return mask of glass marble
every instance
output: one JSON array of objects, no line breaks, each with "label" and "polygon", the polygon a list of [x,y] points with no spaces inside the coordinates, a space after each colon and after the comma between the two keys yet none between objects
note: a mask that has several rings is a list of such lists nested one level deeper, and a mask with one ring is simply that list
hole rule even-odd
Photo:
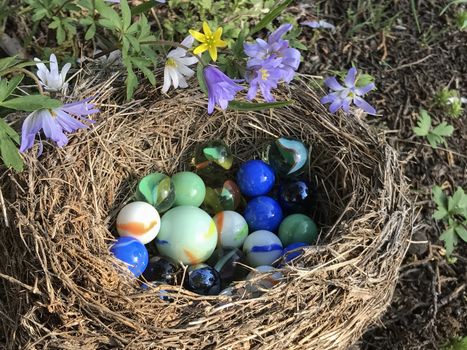
[{"label": "glass marble", "polygon": [[252,233],[245,240],[243,247],[243,251],[246,257],[246,261],[249,266],[256,267],[262,265],[272,265],[282,254],[283,246],[281,240],[272,232],[265,230],[260,230]]},{"label": "glass marble", "polygon": [[264,195],[268,193],[273,187],[275,180],[274,170],[266,163],[260,160],[249,160],[241,165],[237,173],[237,183],[242,194],[246,196],[253,197]]},{"label": "glass marble", "polygon": [[283,277],[282,273],[278,271],[273,267],[268,265],[259,265],[252,271],[248,274],[246,279],[249,280],[256,279],[253,284],[249,285],[248,288],[250,292],[255,292],[259,291],[258,288],[265,289],[269,289],[276,285],[280,282]]},{"label": "glass marble", "polygon": [[287,263],[292,261],[300,256],[304,253],[303,249],[298,249],[298,248],[310,246],[306,243],[302,242],[297,242],[288,245],[284,248],[282,253],[284,262]]},{"label": "glass marble", "polygon": [[278,235],[284,246],[287,246],[292,243],[301,242],[310,244],[315,242],[317,238],[318,234],[318,230],[317,226],[313,220],[309,217],[303,214],[293,214],[288,216],[284,219],[280,225]]},{"label": "glass marble", "polygon": [[145,202],[137,201],[128,204],[121,209],[116,220],[116,227],[119,235],[122,237],[128,236],[139,240],[144,244],[151,242],[159,233],[161,224],[161,220],[158,212],[153,206]]},{"label": "glass marble", "polygon": [[140,180],[136,193],[136,199],[139,201],[143,201],[148,203],[155,207],[158,212],[162,213],[171,208],[175,200],[175,189],[171,178],[164,174],[156,172],[148,175]]},{"label": "glass marble", "polygon": [[206,187],[206,193],[205,198],[202,204],[202,208],[210,214],[213,215],[225,210],[236,210],[240,204],[241,198],[240,190],[234,181],[226,180],[223,184],[223,186],[218,188]]},{"label": "glass marble", "polygon": [[310,213],[312,208],[315,204],[315,191],[309,182],[301,180],[295,181],[286,181],[281,183],[279,187],[278,194],[279,202],[284,211],[291,214],[294,213],[301,213],[303,214]]},{"label": "glass marble", "polygon": [[147,266],[149,258],[147,250],[145,246],[138,240],[134,238],[130,237],[119,237],[116,242],[112,245],[110,250],[113,255],[118,259],[122,261],[127,265],[129,270],[135,277],[139,277],[143,273]]},{"label": "glass marble", "polygon": [[221,290],[221,280],[218,272],[213,268],[205,264],[197,264],[189,267],[187,271],[188,273],[186,285],[187,289],[201,295],[217,295]]},{"label": "glass marble", "polygon": [[216,225],[217,230],[218,234],[218,246],[225,249],[237,248],[241,247],[248,234],[248,225],[245,219],[238,213],[234,211],[222,211],[214,216],[213,219]]},{"label": "glass marble", "polygon": [[214,267],[217,272],[219,273],[221,280],[225,281],[229,281],[233,279],[236,274],[237,276],[240,269],[241,269],[241,265],[237,264],[242,260],[243,256],[242,252],[238,249],[233,249],[226,252],[225,255],[218,260]]},{"label": "glass marble", "polygon": [[171,293],[175,293],[177,291],[172,290],[159,289],[161,286],[165,285],[166,287],[165,283],[157,281],[153,281],[151,282],[143,282],[141,285],[141,289],[146,292],[149,291],[153,292],[153,289],[158,289],[160,290],[158,290],[159,298],[164,301],[169,302],[173,302],[174,300],[171,296],[170,292]]},{"label": "glass marble", "polygon": [[224,173],[232,167],[233,161],[233,155],[226,143],[221,140],[214,140],[198,145],[195,149],[194,156],[192,161],[197,173],[204,177],[210,178],[217,177],[221,177],[226,174]]},{"label": "glass marble", "polygon": [[255,198],[254,198],[248,202],[245,208],[243,217],[244,217],[251,232],[252,231],[261,230],[276,231],[282,221],[283,213],[281,208],[277,201],[267,196],[260,196]]},{"label": "glass marble", "polygon": [[145,279],[150,282],[155,281],[161,282],[172,285],[176,285],[178,280],[180,279],[180,274],[181,270],[179,265],[174,261],[168,258],[159,256],[153,256],[149,261],[148,265],[145,270],[142,276]]},{"label": "glass marble", "polygon": [[201,178],[196,174],[192,172],[180,172],[172,175],[172,180],[174,184],[175,192],[175,197],[174,206],[192,206],[199,207],[203,202],[205,198],[206,190],[205,184]]},{"label": "glass marble", "polygon": [[269,145],[267,152],[267,159],[272,168],[281,176],[286,176],[303,171],[306,166],[308,158],[308,150],[304,143],[296,139],[282,137],[277,139]]},{"label": "glass marble", "polygon": [[216,226],[212,218],[204,211],[198,207],[190,206],[180,206],[171,209],[162,216],[161,225],[161,229],[158,236],[155,241],[159,252],[163,256],[169,257],[177,262],[181,262],[190,265],[195,265],[205,261],[209,258],[215,249],[217,244],[217,231]]}]

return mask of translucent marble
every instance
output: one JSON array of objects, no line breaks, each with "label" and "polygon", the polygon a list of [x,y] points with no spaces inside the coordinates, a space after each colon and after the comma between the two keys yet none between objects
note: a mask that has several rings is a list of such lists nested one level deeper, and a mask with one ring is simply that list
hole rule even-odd
[{"label": "translucent marble", "polygon": [[315,242],[317,238],[318,234],[318,230],[317,226],[313,220],[309,217],[303,214],[293,214],[288,216],[284,219],[280,225],[278,235],[284,246],[288,246],[290,244],[300,242],[310,244]]},{"label": "translucent marble", "polygon": [[243,247],[243,251],[246,257],[246,261],[249,266],[256,267],[262,265],[272,265],[282,254],[283,247],[280,239],[272,232],[264,230],[260,230],[252,233],[245,240]]},{"label": "translucent marble", "polygon": [[316,191],[309,182],[302,180],[297,180],[295,181],[285,181],[280,184],[278,191],[278,196],[279,202],[284,211],[291,214],[298,213],[306,214],[311,212],[316,203]]},{"label": "translucent marble", "polygon": [[307,243],[302,242],[298,242],[287,245],[284,249],[282,253],[283,255],[283,262],[288,263],[299,257],[304,254],[303,253],[303,249],[297,249],[309,246]]},{"label": "translucent marble", "polygon": [[187,289],[201,295],[217,295],[221,290],[221,280],[218,272],[213,268],[205,264],[197,264],[188,268],[188,273],[186,285]]},{"label": "translucent marble", "polygon": [[158,212],[153,206],[145,202],[137,201],[128,204],[121,209],[116,220],[116,227],[119,235],[122,237],[128,236],[140,240],[144,245],[150,242],[158,235],[161,225],[161,220]]},{"label": "translucent marble", "polygon": [[175,197],[174,206],[192,206],[199,207],[204,201],[206,192],[206,188],[204,182],[201,177],[196,174],[192,172],[180,172],[173,175],[172,178],[175,190]]},{"label": "translucent marble", "polygon": [[145,270],[148,264],[149,256],[146,247],[138,240],[134,238],[130,237],[120,237],[111,247],[110,251],[116,258],[122,261],[127,265],[129,270],[135,277],[139,277]]},{"label": "translucent marble", "polygon": [[221,140],[212,140],[205,143],[198,145],[195,150],[192,162],[195,168],[197,173],[203,177],[210,178],[225,176],[225,173],[232,167],[233,161],[233,155],[226,143]]},{"label": "translucent marble", "polygon": [[286,176],[303,171],[307,164],[308,156],[308,149],[304,144],[304,143],[296,139],[282,137],[277,139],[269,145],[267,152],[267,159],[272,168],[281,176]]},{"label": "translucent marble", "polygon": [[248,224],[249,230],[252,231],[261,230],[276,231],[282,221],[283,213],[279,204],[273,198],[266,196],[260,196],[255,198],[254,198],[248,202],[245,208],[243,216]]},{"label": "translucent marble", "polygon": [[261,289],[269,289],[276,285],[280,282],[283,277],[282,272],[278,271],[273,267],[268,265],[261,265],[256,267],[254,271],[251,271],[248,275],[246,279],[251,280],[255,279],[254,283],[253,283],[248,286],[248,290],[251,292],[257,292]]},{"label": "translucent marble", "polygon": [[214,188],[210,187],[206,187],[206,195],[201,207],[210,214],[213,215],[225,210],[236,210],[240,204],[241,198],[240,190],[234,181],[226,180],[221,187]]},{"label": "translucent marble", "polygon": [[217,231],[216,226],[212,218],[206,212],[199,208],[192,206],[180,206],[171,209],[162,216],[160,233],[155,241],[159,252],[163,256],[169,257],[177,262],[181,262],[185,264],[195,265],[205,261],[209,258],[215,249],[217,244]]},{"label": "translucent marble", "polygon": [[162,213],[171,208],[175,200],[175,189],[171,178],[165,174],[159,173],[152,173],[140,180],[136,193],[136,199],[139,201],[143,201],[148,203],[155,207],[158,212]]},{"label": "translucent marble", "polygon": [[218,234],[218,246],[224,249],[240,248],[247,236],[249,231],[248,229],[248,225],[244,218],[239,213],[232,211],[222,211],[214,216],[213,219],[216,225],[217,230]]},{"label": "translucent marble", "polygon": [[242,261],[243,256],[242,252],[238,249],[233,249],[226,252],[217,262],[214,267],[217,272],[218,270],[221,280],[226,281],[230,281],[234,279],[234,276],[239,274],[242,267],[238,264]]},{"label": "translucent marble", "polygon": [[174,261],[168,258],[159,256],[153,256],[149,261],[148,265],[145,270],[142,276],[145,279],[150,282],[157,281],[172,285],[176,285],[178,280],[180,280],[180,275],[181,269],[179,265]]},{"label": "translucent marble", "polygon": [[261,196],[267,194],[273,187],[275,180],[274,170],[266,163],[260,160],[249,160],[241,165],[237,173],[237,183],[242,194],[249,197]]}]

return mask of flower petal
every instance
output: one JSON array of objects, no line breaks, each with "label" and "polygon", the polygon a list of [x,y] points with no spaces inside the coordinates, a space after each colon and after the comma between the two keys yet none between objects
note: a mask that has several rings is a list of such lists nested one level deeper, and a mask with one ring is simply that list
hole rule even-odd
[{"label": "flower petal", "polygon": [[176,59],[177,64],[188,66],[192,65],[198,62],[198,59],[195,57],[181,57]]},{"label": "flower petal", "polygon": [[217,47],[223,48],[227,46],[227,42],[222,40],[216,40],[215,44],[216,44]]},{"label": "flower petal", "polygon": [[211,36],[212,34],[212,32],[207,22],[205,21],[203,21],[202,28],[203,26],[203,31],[206,36]]},{"label": "flower petal", "polygon": [[355,89],[355,91],[358,96],[362,96],[364,95],[375,88],[375,84],[374,83],[370,83],[365,86],[361,87]]},{"label": "flower petal", "polygon": [[355,82],[357,73],[357,69],[354,67],[352,67],[348,72],[345,78],[344,82],[346,86],[350,88],[355,86]]},{"label": "flower petal", "polygon": [[203,34],[197,31],[193,30],[189,30],[189,32],[191,35],[193,37],[198,41],[203,43],[206,42],[206,36]]},{"label": "flower petal", "polygon": [[332,103],[336,98],[336,94],[334,93],[332,93],[327,95],[322,98],[321,98],[320,102],[323,104]]},{"label": "flower petal", "polygon": [[178,88],[179,84],[179,81],[176,69],[171,67],[169,67],[168,71],[174,87],[175,89]]},{"label": "flower petal", "polygon": [[342,105],[343,104],[343,100],[339,98],[336,98],[331,104],[329,108],[329,109],[331,113],[335,113]]},{"label": "flower petal", "polygon": [[72,64],[68,63],[63,66],[60,74],[61,78],[62,84],[65,82],[66,78],[66,76],[68,72],[71,67],[71,65]]},{"label": "flower petal", "polygon": [[38,133],[42,126],[42,122],[39,113],[41,111],[33,111],[24,121],[22,127],[20,152],[24,152],[33,146],[36,134]]},{"label": "flower petal", "polygon": [[181,43],[181,45],[182,45],[188,48],[191,48],[194,42],[194,37],[192,35],[188,35]]},{"label": "flower petal", "polygon": [[215,47],[209,47],[209,53],[211,57],[214,62],[217,60],[217,48]]},{"label": "flower petal", "polygon": [[318,21],[305,21],[300,24],[303,26],[307,26],[311,28],[314,28],[315,29],[320,27],[320,25]]},{"label": "flower petal", "polygon": [[360,97],[356,96],[357,97],[354,97],[353,101],[355,105],[363,110],[368,114],[372,115],[376,115],[376,109]]},{"label": "flower petal", "polygon": [[344,87],[337,81],[336,77],[329,77],[324,80],[324,84],[331,89],[335,91],[340,91],[344,89]]},{"label": "flower petal", "polygon": [[170,68],[166,67],[164,69],[164,81],[163,86],[161,91],[164,93],[167,93],[171,85],[171,83],[169,69]]},{"label": "flower petal", "polygon": [[204,43],[200,45],[194,49],[193,53],[196,55],[200,54],[206,51],[207,49],[208,51],[208,45]]},{"label": "flower petal", "polygon": [[214,39],[215,41],[219,41],[221,40],[222,32],[223,34],[223,29],[224,28],[220,27],[218,28],[217,28],[214,34]]},{"label": "flower petal", "polygon": [[269,38],[268,39],[268,43],[271,44],[278,41],[285,33],[289,31],[293,28],[292,24],[288,24],[288,23],[280,26],[277,30],[270,34]]}]

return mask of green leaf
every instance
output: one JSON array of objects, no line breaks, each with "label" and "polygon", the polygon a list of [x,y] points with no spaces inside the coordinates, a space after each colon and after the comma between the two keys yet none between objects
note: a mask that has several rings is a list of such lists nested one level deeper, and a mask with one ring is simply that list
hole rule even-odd
[{"label": "green leaf", "polygon": [[39,95],[29,95],[11,99],[6,101],[0,102],[0,106],[11,109],[23,111],[30,112],[40,109],[45,109],[49,108],[51,109],[60,107],[63,104],[59,101],[51,98],[47,96]]},{"label": "green leaf", "polygon": [[294,0],[285,0],[284,2],[280,4],[275,8],[270,11],[252,30],[250,34],[251,35],[255,34],[255,33],[264,28],[283,12],[292,2]]},{"label": "green leaf", "polygon": [[451,211],[455,209],[460,203],[462,199],[465,195],[464,190],[460,187],[459,186],[453,196],[448,198],[448,210]]},{"label": "green leaf", "polygon": [[[464,224],[460,224],[455,227],[455,230],[458,236],[465,242],[467,242],[467,228],[465,226],[461,226]],[[467,222],[466,223],[467,225]]]},{"label": "green leaf", "polygon": [[19,144],[20,141],[18,133],[5,122],[4,119],[0,118],[0,130],[3,130],[15,143]]},{"label": "green leaf", "polygon": [[445,243],[446,255],[448,256],[452,255],[455,246],[457,245],[458,241],[457,236],[452,227],[448,227],[443,233],[440,237],[440,240],[443,240]]},{"label": "green leaf", "polygon": [[3,70],[5,70],[14,65],[16,64],[17,58],[16,56],[10,56],[12,57],[8,57],[0,59],[0,72]]},{"label": "green leaf", "polygon": [[[99,14],[105,19],[107,19],[108,20],[103,22],[106,24],[102,24],[108,28],[115,28],[122,29],[122,22],[120,17],[116,11],[107,5],[105,4],[103,0],[96,0],[95,5],[96,3],[96,8]],[[102,19],[98,22],[101,23]]]},{"label": "green leaf", "polygon": [[9,82],[5,79],[1,80],[0,83],[0,102],[4,101],[7,97],[11,95],[11,94],[16,88],[20,83],[24,77],[24,75],[15,75]]},{"label": "green leaf", "polygon": [[451,136],[454,130],[454,127],[451,125],[447,124],[447,122],[443,122],[433,129],[432,133],[439,136],[443,137],[444,136]]},{"label": "green leaf", "polygon": [[85,34],[85,40],[91,40],[95,35],[96,31],[96,27],[95,23],[92,23],[89,27]]},{"label": "green leaf", "polygon": [[133,97],[134,92],[138,84],[138,80],[136,75],[133,70],[132,67],[131,62],[128,66],[126,63],[127,69],[127,77],[125,81],[127,89],[127,99],[128,101],[132,99]]},{"label": "green leaf", "polygon": [[431,127],[432,121],[431,123],[431,118],[425,109],[421,109],[419,113],[419,118],[417,126],[413,128],[414,133],[418,136],[427,136]]},{"label": "green leaf", "polygon": [[130,27],[131,23],[131,12],[127,0],[120,0],[120,5],[122,16],[123,22],[122,20],[123,26],[123,32],[127,32],[125,31]]},{"label": "green leaf", "polygon": [[150,63],[152,62],[145,61],[144,59],[138,58],[133,58],[132,56],[131,61],[137,68],[143,72],[143,73],[148,79],[153,86],[156,84],[156,81],[154,73],[147,67],[152,64]]},{"label": "green leaf", "polygon": [[248,35],[248,28],[244,28],[240,33],[234,45],[232,50],[234,55],[239,58],[247,57],[246,56],[244,52],[244,42],[246,38]]},{"label": "green leaf", "polygon": [[131,9],[131,14],[134,16],[147,12],[153,7],[157,6],[157,2],[153,0],[152,0],[145,2]]},{"label": "green leaf", "polygon": [[447,198],[444,192],[440,186],[434,186],[432,189],[433,198],[438,207],[438,209],[442,208],[443,209],[448,210],[448,205]]},{"label": "green leaf", "polygon": [[201,90],[207,95],[208,95],[208,91],[206,83],[204,77],[204,73],[203,75],[204,68],[200,61],[197,66],[197,77],[199,84]]},{"label": "green leaf", "polygon": [[17,146],[13,142],[9,135],[5,131],[0,129],[0,155],[4,163],[7,167],[11,167],[20,173],[24,167],[22,158],[20,156]]},{"label": "green leaf", "polygon": [[288,106],[293,104],[293,101],[289,100],[290,101],[285,101],[266,103],[251,103],[247,102],[231,101],[229,104],[229,108],[236,110],[245,111],[260,111],[266,109],[274,108],[278,108]]}]

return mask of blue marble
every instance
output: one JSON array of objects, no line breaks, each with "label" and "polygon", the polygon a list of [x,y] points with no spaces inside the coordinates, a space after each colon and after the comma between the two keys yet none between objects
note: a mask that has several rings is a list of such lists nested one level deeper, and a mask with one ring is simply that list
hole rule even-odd
[{"label": "blue marble", "polygon": [[[303,254],[303,250],[302,249],[298,249],[297,248],[310,246],[306,243],[302,242],[295,242],[297,243],[292,243],[285,247],[283,250],[282,255],[283,253],[284,262],[287,263],[292,261],[297,258]],[[293,252],[289,253],[290,251],[295,250],[296,248],[297,250]]]},{"label": "blue marble", "polygon": [[186,285],[189,290],[201,295],[217,295],[221,290],[221,279],[219,273],[213,268],[205,264],[198,264],[189,267],[187,271],[188,275],[186,281]]},{"label": "blue marble", "polygon": [[139,277],[143,273],[146,268],[148,264],[149,258],[148,252],[145,246],[138,240],[134,238],[130,237],[121,237],[117,239],[116,244],[113,244],[110,250],[113,255],[118,259],[126,263],[130,271],[135,277]]},{"label": "blue marble", "polygon": [[254,198],[247,203],[243,216],[247,222],[250,231],[264,230],[271,231],[276,231],[280,224],[283,218],[283,213],[281,208],[277,201],[270,197],[266,196],[261,196]]},{"label": "blue marble", "polygon": [[275,180],[274,170],[266,163],[260,160],[250,160],[241,165],[237,173],[237,183],[242,194],[249,197],[253,197],[267,194],[273,187]]}]

